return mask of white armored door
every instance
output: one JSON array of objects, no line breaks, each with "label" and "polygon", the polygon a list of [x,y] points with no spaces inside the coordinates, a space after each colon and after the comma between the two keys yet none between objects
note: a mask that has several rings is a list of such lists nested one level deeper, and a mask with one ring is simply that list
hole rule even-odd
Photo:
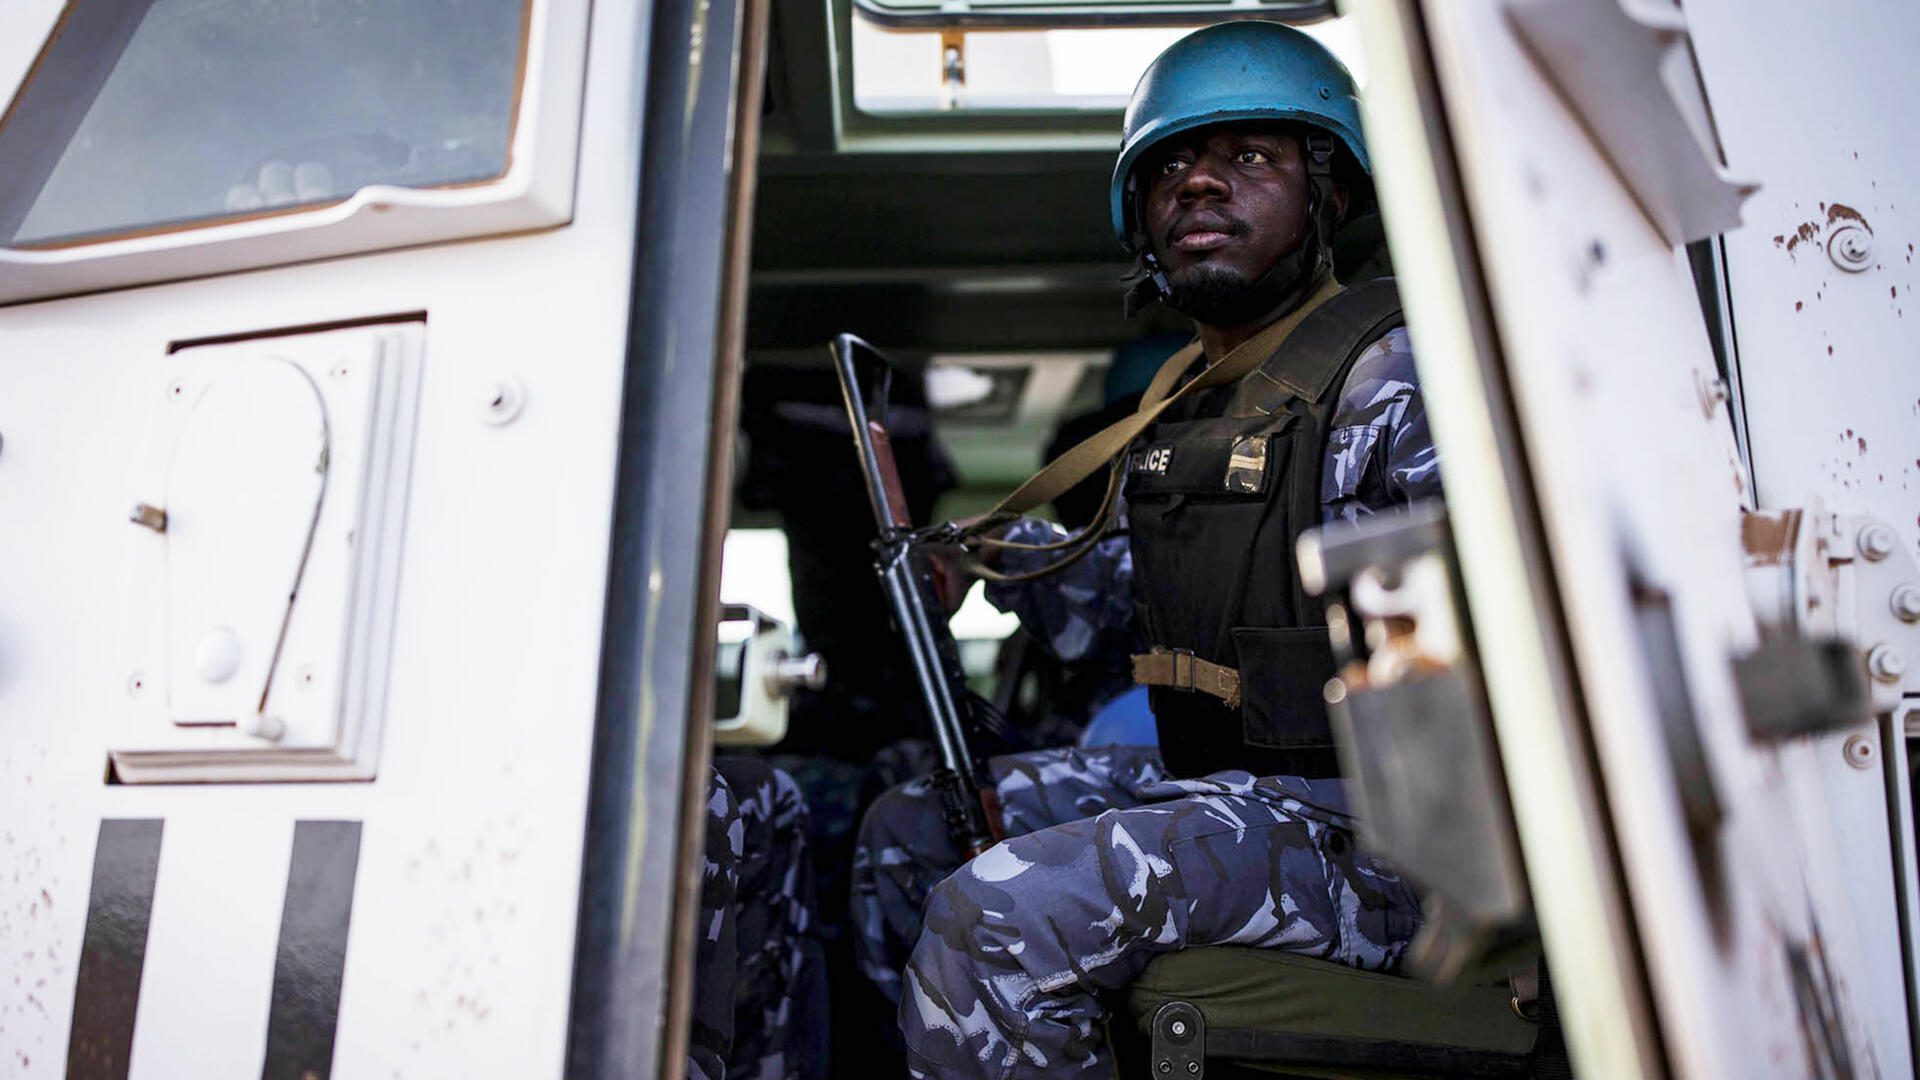
[{"label": "white armored door", "polygon": [[[1784,730],[1767,715],[1823,705],[1826,686],[1782,672],[1833,639],[1857,645],[1840,680],[1886,709],[1900,679],[1870,678],[1865,657],[1877,640],[1852,613],[1887,609],[1886,560],[1867,553],[1859,531],[1885,504],[1834,505],[1834,488],[1782,491],[1785,468],[1760,468],[1760,510],[1804,509],[1806,514],[1753,516],[1752,462],[1838,452],[1776,442],[1784,428],[1739,415],[1745,352],[1782,348],[1784,327],[1747,314],[1740,259],[1772,243],[1777,159],[1820,152],[1787,130],[1758,136],[1765,77],[1715,78],[1719,44],[1757,20],[1782,51],[1793,34],[1786,5],[1677,4],[1669,0],[1402,0],[1356,3],[1373,72],[1367,113],[1387,222],[1442,465],[1460,567],[1528,875],[1578,1073],[1593,1077],[1898,1076],[1912,1071],[1883,742],[1861,699],[1858,722]],[[1820,15],[1826,36],[1875,53],[1895,31]],[[1813,391],[1774,377],[1748,375],[1746,402]],[[1803,314],[1802,352],[1842,315]],[[1800,559],[1767,544],[1785,521],[1801,544]],[[1780,55],[1743,45],[1726,70]],[[1892,112],[1861,126],[1895,138]],[[1906,254],[1876,232],[1887,259]]]}]

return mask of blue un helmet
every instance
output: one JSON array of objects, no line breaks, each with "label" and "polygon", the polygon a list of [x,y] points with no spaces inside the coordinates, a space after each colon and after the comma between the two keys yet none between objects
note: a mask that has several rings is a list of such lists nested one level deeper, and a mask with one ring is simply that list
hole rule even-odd
[{"label": "blue un helmet", "polygon": [[1247,20],[1221,23],[1197,31],[1167,48],[1145,71],[1132,96],[1125,115],[1120,153],[1110,181],[1111,218],[1116,237],[1129,252],[1143,257],[1147,274],[1159,277],[1144,237],[1137,204],[1135,168],[1144,154],[1164,140],[1193,129],[1224,122],[1267,121],[1307,125],[1305,145],[1314,228],[1296,263],[1323,258],[1329,237],[1334,147],[1342,147],[1364,176],[1370,176],[1370,163],[1361,131],[1357,93],[1351,74],[1331,52],[1309,35],[1278,23]]}]

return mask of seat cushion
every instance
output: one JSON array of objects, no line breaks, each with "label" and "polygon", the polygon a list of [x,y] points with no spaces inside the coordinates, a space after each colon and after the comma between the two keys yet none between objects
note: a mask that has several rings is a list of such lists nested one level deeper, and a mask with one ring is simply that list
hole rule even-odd
[{"label": "seat cushion", "polygon": [[[1306,1037],[1307,1044],[1328,1040],[1407,1045],[1522,1057],[1530,1052],[1540,1028],[1515,1014],[1506,982],[1441,987],[1413,979],[1361,971],[1345,965],[1269,949],[1212,947],[1175,952],[1156,959],[1128,991],[1125,1007],[1141,1031],[1148,1032],[1153,1014],[1168,1001],[1184,1001],[1198,1008],[1208,1024],[1210,1056],[1219,1056],[1218,1044],[1248,1045],[1228,1033],[1263,1032]],[[1314,1075],[1310,1068],[1289,1067],[1289,1074]],[[1405,1075],[1399,1069],[1373,1075]]]}]

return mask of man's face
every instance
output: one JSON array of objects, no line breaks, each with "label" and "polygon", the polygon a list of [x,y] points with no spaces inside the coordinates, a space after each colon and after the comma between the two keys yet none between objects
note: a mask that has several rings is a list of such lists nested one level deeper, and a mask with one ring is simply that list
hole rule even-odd
[{"label": "man's face", "polygon": [[1139,167],[1142,217],[1153,253],[1177,293],[1198,289],[1211,293],[1245,289],[1303,243],[1307,228],[1308,182],[1301,141],[1282,127],[1255,124],[1221,124],[1201,128],[1168,139],[1146,154]]}]

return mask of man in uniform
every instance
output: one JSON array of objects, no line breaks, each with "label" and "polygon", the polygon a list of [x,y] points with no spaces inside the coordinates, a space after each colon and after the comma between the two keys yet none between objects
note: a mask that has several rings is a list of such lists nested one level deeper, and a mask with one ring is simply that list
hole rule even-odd
[{"label": "man in uniform", "polygon": [[[1279,948],[1382,972],[1395,970],[1418,924],[1418,899],[1394,872],[1356,849],[1320,691],[1333,666],[1321,609],[1299,586],[1292,545],[1302,529],[1439,496],[1438,474],[1406,337],[1389,281],[1342,290],[1330,273],[1330,235],[1351,203],[1367,198],[1369,169],[1351,76],[1321,45],[1284,25],[1239,21],[1201,30],[1168,48],[1145,73],[1129,104],[1110,197],[1118,238],[1139,260],[1129,307],[1159,299],[1194,319],[1199,340],[1169,361],[1138,416],[1159,409],[1125,455],[1126,536],[1105,540],[1054,578],[989,590],[1042,640],[1072,646],[1137,613],[1152,650],[1134,659],[1135,679],[1150,686],[1160,747],[1041,751],[990,760],[1007,840],[962,866],[928,785],[912,782],[882,796],[865,818],[856,859],[856,910],[868,973],[895,1000],[914,1075],[946,1077],[1108,1077],[1096,993],[1125,987],[1161,952],[1216,943]],[[1047,560],[1029,546],[1060,540],[1050,525],[1024,518],[1003,534],[999,570],[1015,576]]]}]

